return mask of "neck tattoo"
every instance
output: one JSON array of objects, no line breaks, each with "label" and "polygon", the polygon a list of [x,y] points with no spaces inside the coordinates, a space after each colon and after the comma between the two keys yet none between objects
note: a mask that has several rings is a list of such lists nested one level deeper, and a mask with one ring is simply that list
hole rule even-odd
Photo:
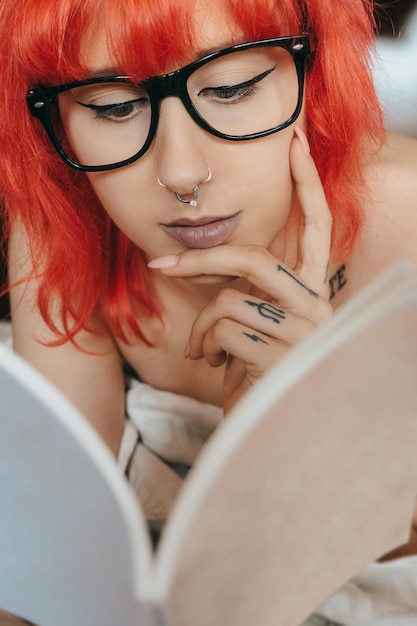
[{"label": "neck tattoo", "polygon": [[330,300],[346,285],[347,279],[345,275],[346,269],[346,265],[344,264],[339,267],[339,268],[335,273],[329,280],[330,292]]}]

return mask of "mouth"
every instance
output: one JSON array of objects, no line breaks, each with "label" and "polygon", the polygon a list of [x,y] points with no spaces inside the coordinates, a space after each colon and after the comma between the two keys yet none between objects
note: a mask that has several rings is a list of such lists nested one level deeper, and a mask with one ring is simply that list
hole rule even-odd
[{"label": "mouth", "polygon": [[224,218],[220,218],[207,217],[194,220],[183,219],[171,224],[161,224],[162,229],[171,237],[177,241],[190,248],[195,248],[200,249],[213,247],[223,244],[234,232],[238,226],[242,216],[241,211],[233,215]]}]

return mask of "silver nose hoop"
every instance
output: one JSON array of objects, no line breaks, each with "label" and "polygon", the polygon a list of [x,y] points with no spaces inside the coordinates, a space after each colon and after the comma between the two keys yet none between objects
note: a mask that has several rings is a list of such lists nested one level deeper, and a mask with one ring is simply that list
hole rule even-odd
[{"label": "silver nose hoop", "polygon": [[[191,200],[187,200],[180,196],[177,192],[173,192],[176,199],[183,204],[187,204],[193,207],[197,207],[197,202],[200,195],[200,184],[204,184],[210,181],[212,176],[211,168],[208,168],[208,174],[206,178],[199,184],[194,186],[193,191],[193,196]],[[167,187],[160,180],[158,175],[157,181],[160,186]]]}]

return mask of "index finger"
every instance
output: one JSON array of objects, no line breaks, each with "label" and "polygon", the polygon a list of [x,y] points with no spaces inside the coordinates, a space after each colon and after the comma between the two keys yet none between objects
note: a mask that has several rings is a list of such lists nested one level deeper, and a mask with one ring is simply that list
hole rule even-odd
[{"label": "index finger", "polygon": [[296,127],[294,131],[296,135],[292,143],[290,154],[291,169],[301,213],[301,220],[297,254],[297,263],[294,270],[301,280],[317,291],[321,295],[327,295],[328,290],[327,275],[330,253],[332,225],[332,217],[317,168],[309,151],[308,141],[302,130]]},{"label": "index finger", "polygon": [[318,299],[319,295],[312,288],[297,277],[294,272],[281,263],[267,250],[261,246],[255,245],[221,245],[213,248],[188,250],[172,256],[158,258],[148,263],[148,267],[161,270],[165,275],[184,278],[191,277],[195,278],[209,275],[214,276],[239,277],[246,279],[250,284],[266,294],[272,299],[279,301],[284,306],[290,306],[292,310],[304,310],[308,298]]}]

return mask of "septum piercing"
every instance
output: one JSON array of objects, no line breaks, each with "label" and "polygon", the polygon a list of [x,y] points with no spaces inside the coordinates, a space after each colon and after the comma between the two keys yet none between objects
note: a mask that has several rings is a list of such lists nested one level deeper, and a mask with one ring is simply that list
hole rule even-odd
[{"label": "septum piercing", "polygon": [[180,202],[184,204],[188,204],[193,207],[197,207],[197,200],[200,195],[200,189],[199,185],[196,185],[193,190],[194,192],[193,198],[190,200],[186,200],[181,197],[178,193],[174,192],[176,199]]},{"label": "septum piercing", "polygon": [[[181,197],[177,192],[173,192],[175,196],[178,201],[184,204],[188,204],[193,207],[197,207],[197,201],[200,195],[200,186],[201,185],[195,185],[193,189],[193,198],[190,200],[186,200]],[[212,169],[208,168],[208,174],[205,180],[201,181],[201,184],[207,183],[211,180],[212,174],[211,170]],[[167,187],[160,180],[158,175],[157,180],[158,184],[162,187]]]}]

